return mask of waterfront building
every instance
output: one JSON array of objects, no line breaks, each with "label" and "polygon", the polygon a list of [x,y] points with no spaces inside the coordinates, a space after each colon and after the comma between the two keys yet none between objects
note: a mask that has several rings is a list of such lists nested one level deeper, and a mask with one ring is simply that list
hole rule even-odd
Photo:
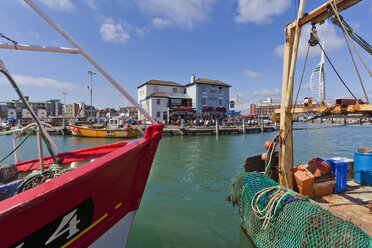
[{"label": "waterfront building", "polygon": [[87,115],[87,108],[84,102],[76,102],[78,103],[66,104],[64,107],[64,116],[67,117],[86,117]]},{"label": "waterfront building", "polygon": [[[62,114],[62,105],[59,100],[50,100],[46,101],[33,101],[29,102],[34,111],[39,118],[43,119],[49,116],[52,117],[56,117]],[[1,114],[1,118],[12,118],[16,119],[27,118],[32,118],[29,112],[24,104],[21,100],[13,100],[11,101],[7,101],[0,103]],[[28,102],[30,97],[25,96]]]},{"label": "waterfront building", "polygon": [[190,83],[186,85],[186,93],[191,96],[192,102],[192,108],[195,110],[198,117],[203,119],[208,118],[215,118],[218,116],[224,118],[228,115],[230,99],[229,101],[229,88],[232,86],[217,80],[213,80],[200,78],[196,79],[193,73],[191,77]]},{"label": "waterfront building", "polygon": [[136,107],[132,106],[129,106],[125,107],[121,107],[119,111],[120,115],[124,116],[127,119],[131,119],[138,120],[138,109],[137,111]]},{"label": "waterfront building", "polygon": [[[171,81],[151,80],[137,87],[138,89],[138,102],[156,121],[160,122],[164,121],[168,123],[175,119],[180,118],[187,119],[191,118],[194,114],[192,110],[192,100],[190,96],[185,93],[185,86]],[[138,118],[143,121],[144,116],[138,113]]]},{"label": "waterfront building", "polygon": [[276,109],[280,109],[281,104],[278,102],[273,102],[272,98],[267,98],[267,99],[250,104],[250,113],[251,115],[255,115],[259,117],[270,117],[275,110]]}]

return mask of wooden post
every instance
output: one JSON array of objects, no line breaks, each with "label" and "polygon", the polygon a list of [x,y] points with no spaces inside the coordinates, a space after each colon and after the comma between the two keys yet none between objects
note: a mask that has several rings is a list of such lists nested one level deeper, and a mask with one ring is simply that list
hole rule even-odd
[{"label": "wooden post", "polygon": [[219,134],[219,119],[217,116],[216,121],[216,136],[220,135]]},{"label": "wooden post", "polygon": [[242,133],[245,134],[246,132],[246,122],[245,118],[243,118],[242,123]]},{"label": "wooden post", "polygon": [[299,7],[297,21],[287,25],[285,29],[285,38],[284,57],[283,68],[282,91],[280,115],[280,131],[279,154],[279,183],[282,185],[292,189],[293,187],[292,177],[293,159],[293,144],[292,121],[292,110],[291,99],[292,99],[294,75],[298,48],[301,28],[299,25],[299,20],[303,15],[305,0],[301,0]]},{"label": "wooden post", "polygon": [[260,127],[262,134],[264,131],[264,120],[262,119],[260,119]]}]

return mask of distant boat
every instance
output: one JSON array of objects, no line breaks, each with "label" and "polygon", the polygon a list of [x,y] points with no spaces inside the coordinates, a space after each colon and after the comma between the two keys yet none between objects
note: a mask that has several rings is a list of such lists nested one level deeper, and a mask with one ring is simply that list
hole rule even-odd
[{"label": "distant boat", "polygon": [[84,125],[74,124],[70,124],[71,128],[71,131],[73,135],[88,137],[117,138],[132,138],[138,136],[138,129],[130,126],[125,126],[122,122],[120,118],[114,117],[115,118],[110,118],[107,127],[100,126]]}]

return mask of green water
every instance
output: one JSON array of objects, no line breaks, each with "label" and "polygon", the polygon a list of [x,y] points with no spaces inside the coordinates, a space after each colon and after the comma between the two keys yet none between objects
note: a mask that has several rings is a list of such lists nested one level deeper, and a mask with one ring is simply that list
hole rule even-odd
[{"label": "green water", "polygon": [[[147,247],[253,247],[249,240],[241,229],[238,214],[238,209],[225,201],[227,192],[230,184],[235,175],[242,170],[244,160],[248,157],[264,152],[264,141],[273,139],[275,132],[260,134],[208,136],[164,136],[160,143],[143,197],[140,208],[137,213],[127,244],[128,248]],[[339,156],[353,157],[353,152],[360,147],[372,147],[371,141],[372,135],[372,126],[350,126],[334,128],[294,131],[295,163],[305,163],[315,156],[324,158]],[[65,136],[52,136],[61,151],[65,151],[100,145],[120,141],[115,139],[86,138]],[[35,153],[36,141],[34,136],[24,144],[20,152],[20,160],[31,159]],[[0,155],[9,153],[12,138],[4,135],[0,140]],[[302,127],[317,127],[317,124],[301,124]],[[14,158],[10,157],[8,162]]]}]

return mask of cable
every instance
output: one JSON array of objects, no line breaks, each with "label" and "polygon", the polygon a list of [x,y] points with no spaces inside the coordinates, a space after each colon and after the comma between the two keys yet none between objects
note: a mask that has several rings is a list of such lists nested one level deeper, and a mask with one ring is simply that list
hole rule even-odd
[{"label": "cable", "polygon": [[25,138],[10,152],[4,157],[1,159],[0,158],[0,163],[2,162],[7,158],[19,148],[27,139],[32,133],[32,132],[33,131],[29,132]]},{"label": "cable", "polygon": [[[26,101],[24,98],[24,97],[18,88],[16,84],[8,73],[1,69],[0,68],[0,72],[4,74],[7,78],[12,86],[23,102],[27,102]],[[48,140],[42,132],[42,137],[52,158],[54,163],[57,164],[58,164],[58,162],[54,151]],[[30,110],[32,109],[29,109],[27,104],[25,104],[25,105],[29,112],[35,120],[37,119],[36,116],[33,115],[33,111]],[[41,129],[40,123],[38,123],[36,120],[36,125],[37,124],[39,129]]]},{"label": "cable", "polygon": [[365,63],[363,59],[357,49],[354,43],[351,39],[348,33],[343,25],[342,21],[341,20],[340,16],[338,12],[337,6],[334,2],[334,0],[329,0],[329,2],[340,23],[343,29],[346,33],[358,55],[366,69],[372,78],[372,74],[368,67]]},{"label": "cable", "polygon": [[335,72],[336,74],[339,78],[343,84],[353,97],[356,101],[358,99],[355,96],[343,80],[335,68],[327,55],[324,50],[320,43],[318,44],[321,49],[325,55],[328,61]]}]

